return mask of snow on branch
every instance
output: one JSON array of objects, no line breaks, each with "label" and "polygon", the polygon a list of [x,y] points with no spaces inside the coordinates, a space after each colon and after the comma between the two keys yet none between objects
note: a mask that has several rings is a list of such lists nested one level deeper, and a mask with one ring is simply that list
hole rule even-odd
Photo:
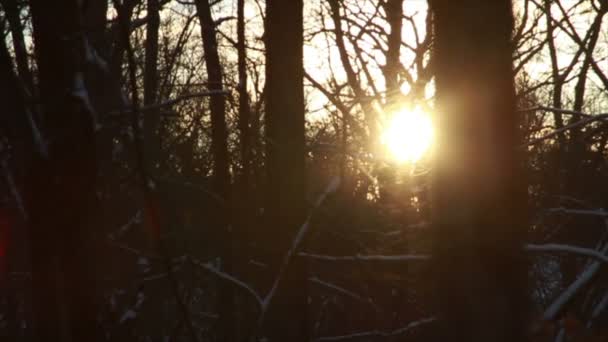
[{"label": "snow on branch", "polygon": [[335,262],[344,261],[350,262],[355,261],[418,261],[429,260],[431,256],[430,255],[420,254],[396,255],[364,255],[342,256],[335,256],[323,255],[304,253],[298,253],[298,256],[307,258],[315,260],[326,261],[331,261]]},{"label": "snow on branch", "polygon": [[524,249],[528,251],[539,252],[556,252],[560,253],[562,252],[576,254],[582,256],[590,257],[608,264],[608,256],[599,251],[593,249],[561,244],[544,244],[540,245],[534,244],[527,244]]},{"label": "snow on branch", "polygon": [[351,291],[336,285],[320,279],[316,277],[310,277],[309,281],[320,286],[330,289],[338,293],[346,296],[352,298],[361,302],[370,304],[373,308],[377,310],[377,307],[371,298],[365,299],[360,295]]},{"label": "snow on branch", "polygon": [[558,208],[551,208],[547,210],[547,212],[552,213],[559,213],[577,215],[597,216],[604,217],[608,217],[608,211],[603,210],[603,209],[592,210],[576,209],[571,209],[560,207]]},{"label": "snow on branch", "polygon": [[[393,255],[368,255],[332,256],[306,253],[302,252],[297,255],[314,260],[337,262],[373,261],[399,262],[414,261],[424,261],[428,260],[433,256],[426,254],[415,254]],[[598,251],[593,249],[561,244],[544,244],[540,245],[536,244],[528,244],[524,246],[524,250],[534,252],[564,252],[594,258],[600,261],[608,263],[608,256]]]},{"label": "snow on branch", "polygon": [[198,266],[207,271],[213,274],[219,278],[243,290],[248,293],[253,297],[254,297],[257,303],[261,307],[263,307],[263,301],[259,294],[251,287],[247,284],[231,275],[221,271],[216,268],[210,263],[205,263],[191,258],[187,258],[195,265]]},{"label": "snow on branch", "polygon": [[405,326],[391,331],[381,331],[377,330],[355,333],[344,335],[334,336],[320,337],[312,340],[316,342],[333,341],[344,341],[354,339],[366,338],[389,337],[393,337],[404,334],[415,328],[435,321],[437,319],[435,317],[431,317],[412,322]]}]

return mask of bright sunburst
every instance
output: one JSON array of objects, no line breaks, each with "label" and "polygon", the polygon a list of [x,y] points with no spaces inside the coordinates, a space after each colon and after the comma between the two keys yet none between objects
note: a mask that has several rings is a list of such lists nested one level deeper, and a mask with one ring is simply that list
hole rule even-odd
[{"label": "bright sunburst", "polygon": [[402,163],[408,162],[414,163],[420,160],[429,149],[433,142],[434,132],[432,122],[428,114],[423,112],[419,107],[412,110],[404,110],[396,113],[392,118],[385,129],[382,138],[382,142],[386,147],[394,159]]}]

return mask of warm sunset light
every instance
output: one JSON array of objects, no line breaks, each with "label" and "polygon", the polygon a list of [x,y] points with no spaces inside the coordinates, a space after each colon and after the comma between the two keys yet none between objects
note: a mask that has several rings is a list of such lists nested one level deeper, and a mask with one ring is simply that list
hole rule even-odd
[{"label": "warm sunset light", "polygon": [[401,163],[407,162],[414,163],[421,159],[429,149],[433,141],[434,133],[432,122],[428,114],[423,112],[419,107],[412,110],[404,110],[396,113],[389,122],[382,136],[382,142],[387,148],[394,159]]}]

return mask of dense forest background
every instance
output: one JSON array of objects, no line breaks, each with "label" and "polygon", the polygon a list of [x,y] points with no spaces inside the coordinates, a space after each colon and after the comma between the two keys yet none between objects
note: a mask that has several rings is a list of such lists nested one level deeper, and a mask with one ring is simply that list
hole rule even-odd
[{"label": "dense forest background", "polygon": [[[349,0],[0,0],[0,336],[7,341],[440,341],[449,339],[476,341],[608,341],[608,199],[608,0],[599,0]],[[416,110],[427,112],[435,123],[436,142],[415,160],[396,159],[382,139],[395,113]]]}]

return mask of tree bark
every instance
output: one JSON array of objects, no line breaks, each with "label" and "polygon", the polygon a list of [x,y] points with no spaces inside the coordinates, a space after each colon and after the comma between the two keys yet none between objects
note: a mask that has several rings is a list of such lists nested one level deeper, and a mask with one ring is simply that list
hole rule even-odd
[{"label": "tree bark", "polygon": [[447,0],[434,0],[430,3],[434,16],[437,100],[438,100],[436,158],[434,170],[433,201],[435,238],[434,263],[437,303],[440,319],[437,340],[478,341],[525,341],[524,325],[526,321],[526,262],[521,250],[525,230],[526,186],[523,175],[523,164],[520,147],[519,117],[516,113],[510,39],[513,25],[512,9],[510,0],[464,0],[456,2]]},{"label": "tree bark", "polygon": [[83,78],[84,46],[82,35],[81,9],[77,0],[66,0],[50,2],[45,0],[30,0],[35,43],[41,104],[46,131],[49,141],[49,157],[36,160],[29,177],[28,208],[31,216],[32,270],[35,333],[39,341],[96,341],[103,335],[96,327],[97,314],[92,258],[89,254],[90,232],[84,224],[95,195],[96,162],[93,124],[85,102],[86,91]]},{"label": "tree bark", "polygon": [[[304,222],[306,213],[305,128],[303,77],[303,0],[268,0],[266,10],[265,36],[266,52],[266,153],[267,183],[265,217],[268,233],[264,236],[266,247],[273,270],[277,269],[297,231]],[[264,328],[264,334],[272,341],[308,341],[306,266],[302,258],[296,258],[283,277],[284,281],[275,295],[273,304],[269,309]]]}]

